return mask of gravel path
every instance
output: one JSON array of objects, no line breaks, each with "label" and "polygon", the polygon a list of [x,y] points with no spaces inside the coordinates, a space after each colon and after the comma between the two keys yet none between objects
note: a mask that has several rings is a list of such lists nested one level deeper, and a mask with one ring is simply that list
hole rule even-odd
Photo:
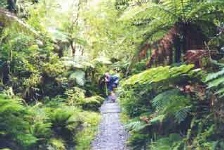
[{"label": "gravel path", "polygon": [[91,150],[128,150],[128,148],[126,146],[127,135],[128,135],[120,121],[119,114],[120,116],[120,108],[118,104],[119,103],[111,103],[107,101],[106,100],[102,106],[101,106],[100,110],[102,115],[102,119],[100,125],[99,124],[98,134],[95,139],[92,143],[92,147]]}]

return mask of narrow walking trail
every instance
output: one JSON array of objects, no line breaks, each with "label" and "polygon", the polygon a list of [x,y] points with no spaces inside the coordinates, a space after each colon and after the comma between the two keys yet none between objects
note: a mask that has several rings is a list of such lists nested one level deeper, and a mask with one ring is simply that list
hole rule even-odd
[{"label": "narrow walking trail", "polygon": [[120,108],[118,103],[111,103],[107,101],[106,100],[102,106],[101,106],[100,110],[102,115],[102,119],[100,124],[98,134],[95,139],[92,143],[92,147],[91,150],[128,150],[126,146],[126,142],[128,135],[124,128],[125,127],[121,124],[119,116],[120,116]]}]

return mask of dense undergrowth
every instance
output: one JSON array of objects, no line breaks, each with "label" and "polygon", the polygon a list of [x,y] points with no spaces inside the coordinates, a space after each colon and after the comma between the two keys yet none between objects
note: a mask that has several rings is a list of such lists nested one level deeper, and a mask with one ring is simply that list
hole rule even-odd
[{"label": "dense undergrowth", "polygon": [[[69,105],[65,102],[62,102],[66,100],[60,98],[52,100],[48,103],[43,103],[39,102],[34,105],[24,105],[21,99],[15,96],[6,96],[5,94],[1,94],[0,99],[1,119],[1,124],[0,124],[2,131],[1,130],[0,144],[2,148],[6,147],[14,150],[18,149],[59,149],[63,150],[76,145],[78,149],[84,149],[79,147],[86,146],[86,150],[88,148],[89,144],[93,137],[95,133],[94,131],[97,127],[100,117],[97,112],[93,112],[86,110],[85,111],[78,107]],[[85,144],[80,141],[80,136],[85,142]]]},{"label": "dense undergrowth", "polygon": [[[69,62],[59,57],[54,48],[55,45],[49,37],[45,37],[45,41],[36,39],[34,36],[24,32],[17,33],[13,25],[2,30],[0,52],[1,50],[0,61],[1,74],[0,95],[0,148],[6,148],[14,150],[41,150],[45,149],[52,150],[65,150],[71,148],[79,150],[89,149],[91,140],[94,138],[98,124],[100,120],[100,115],[98,110],[104,99],[100,95],[100,91],[98,88],[98,79],[102,72],[96,70],[93,66],[98,65],[105,67],[102,63],[96,61],[92,66],[84,65],[79,62],[74,65],[69,64]],[[96,74],[93,78],[91,70],[95,70]]]},{"label": "dense undergrowth", "polygon": [[[133,149],[151,149],[155,150],[180,149],[204,149],[208,150],[223,149],[223,117],[221,111],[223,107],[222,99],[218,98],[218,94],[222,93],[222,90],[214,94],[214,92],[219,85],[219,88],[223,86],[222,82],[216,82],[222,80],[222,70],[218,73],[212,73],[207,77],[206,72],[199,69],[194,69],[194,65],[180,65],[182,66],[172,67],[168,66],[149,69],[138,74],[136,74],[123,81],[120,95],[120,99],[124,112],[129,118],[126,123],[126,127],[130,132],[130,136],[129,143]],[[211,81],[208,84],[207,81]]]},{"label": "dense undergrowth", "polygon": [[[103,98],[97,95],[98,91],[90,86],[97,86],[97,83],[92,82],[88,84],[83,76],[87,70],[83,68],[79,69],[72,66],[67,66],[56,54],[52,53],[52,48],[53,44],[50,43],[45,46],[41,47],[36,44],[35,40],[26,35],[17,35],[14,37],[8,37],[13,33],[7,33],[7,37],[2,44],[1,51],[4,52],[1,58],[2,80],[0,102],[0,126],[1,130],[0,143],[0,148],[7,148],[15,150],[36,149],[57,149],[64,150],[72,147],[80,150],[89,148],[90,143],[94,136],[101,116],[98,113],[98,108],[103,101]],[[8,56],[7,50],[16,48],[17,49]],[[86,86],[90,87],[87,94]],[[11,55],[12,59],[7,61]]]}]

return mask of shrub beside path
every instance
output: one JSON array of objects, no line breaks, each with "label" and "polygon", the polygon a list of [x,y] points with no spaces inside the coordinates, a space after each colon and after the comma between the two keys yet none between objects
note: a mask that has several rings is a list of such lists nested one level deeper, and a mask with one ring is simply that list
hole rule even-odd
[{"label": "shrub beside path", "polygon": [[102,106],[101,105],[100,111],[102,115],[102,119],[100,125],[99,124],[98,134],[92,143],[92,147],[91,150],[128,150],[126,143],[128,135],[124,128],[124,127],[120,121],[120,113],[121,111],[118,103],[111,103],[107,101],[106,100]]}]

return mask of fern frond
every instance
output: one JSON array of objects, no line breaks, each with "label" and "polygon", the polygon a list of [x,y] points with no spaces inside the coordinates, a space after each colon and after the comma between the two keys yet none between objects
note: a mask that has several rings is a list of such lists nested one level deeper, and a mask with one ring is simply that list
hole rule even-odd
[{"label": "fern frond", "polygon": [[152,106],[156,108],[156,110],[160,111],[161,110],[162,110],[166,107],[169,102],[170,97],[173,95],[177,95],[179,92],[179,90],[175,89],[171,89],[173,90],[169,90],[161,93],[156,96],[152,101]]},{"label": "fern frond", "polygon": [[184,107],[179,110],[175,113],[175,117],[178,123],[179,123],[185,120],[191,110],[191,106],[188,106]]},{"label": "fern frond", "polygon": [[157,140],[151,144],[150,145],[150,149],[155,150],[168,150],[172,149],[173,150],[177,150],[181,148],[178,148],[181,142],[182,142],[181,139],[182,139],[180,135],[176,133],[171,133],[169,136],[161,138]]},{"label": "fern frond", "polygon": [[168,116],[166,115],[171,115],[175,116],[176,121],[179,123],[183,121],[188,115],[191,109],[191,107],[189,99],[182,95],[181,94],[178,89],[172,89],[161,93],[155,97],[152,101],[153,108],[154,106],[158,112],[158,114],[162,114]]},{"label": "fern frond", "polygon": [[215,93],[215,94],[220,95],[224,93],[224,87],[222,88],[221,88],[216,92]]},{"label": "fern frond", "polygon": [[39,122],[41,121],[37,122],[36,122],[32,125],[30,130],[31,134],[38,138],[42,138],[40,139],[46,138],[51,136],[51,125],[53,124],[49,123]]},{"label": "fern frond", "polygon": [[[150,18],[154,19],[155,18],[167,18],[167,20],[172,20],[172,19],[176,20],[178,17],[177,13],[180,13],[178,9],[176,8],[181,8],[178,6],[180,5],[176,3],[174,4],[173,1],[167,0],[169,1],[165,2],[157,4],[151,2],[147,3],[145,3],[139,6],[139,5],[133,7],[129,7],[123,14],[120,19],[123,20],[133,20],[131,21],[138,20],[142,20]],[[176,7],[173,7],[173,5],[177,5]],[[168,3],[172,5],[170,5],[169,6],[167,2],[170,2]],[[177,9],[176,11],[173,9]]]},{"label": "fern frond", "polygon": [[49,112],[48,115],[49,113],[49,119],[51,120],[52,124],[52,125],[57,126],[66,126],[67,124],[67,122],[69,119],[73,114],[73,112],[69,110],[68,110],[65,108],[56,108],[58,109],[54,109],[53,112]]},{"label": "fern frond", "polygon": [[209,82],[208,83],[208,88],[216,87],[223,83],[224,81],[224,77],[220,77],[218,78],[213,80]]},{"label": "fern frond", "polygon": [[162,66],[155,68],[149,69],[138,74],[132,76],[124,82],[123,81],[123,85],[133,85],[137,83],[145,84],[146,82],[147,84],[159,82],[166,80],[170,80],[172,78],[177,77],[181,75],[189,73],[189,71],[193,69],[194,65],[183,65],[178,67],[173,67],[171,68],[170,66],[160,67]]},{"label": "fern frond", "polygon": [[131,122],[126,125],[125,126],[126,129],[133,131],[139,131],[143,129],[147,126],[149,125],[145,123],[144,123],[141,121],[133,121]]},{"label": "fern frond", "polygon": [[224,68],[219,71],[215,73],[211,73],[207,75],[209,76],[207,76],[205,82],[207,82],[211,80],[215,79],[220,76],[224,75]]},{"label": "fern frond", "polygon": [[21,103],[21,101],[14,99],[16,100],[11,99],[8,97],[2,94],[0,94],[0,115],[1,113],[10,112],[15,113],[21,111],[25,110],[24,109],[24,108]]},{"label": "fern frond", "polygon": [[163,115],[157,115],[157,116],[152,118],[150,121],[151,124],[155,124],[163,121],[163,119],[167,116]]},{"label": "fern frond", "polygon": [[223,86],[224,79],[223,74],[224,76],[224,69],[223,67],[220,71],[213,73],[208,74],[205,81],[208,85],[207,89],[208,88],[210,89],[211,87],[214,91],[215,89],[215,94],[218,95],[219,98],[223,98],[224,94],[224,84]]},{"label": "fern frond", "polygon": [[194,7],[190,12],[186,14],[186,18],[188,19],[193,18],[199,18],[206,14],[210,14],[214,11],[217,11],[217,9],[223,9],[224,7],[224,1],[211,1],[209,2],[199,2],[195,5],[193,5]]}]

